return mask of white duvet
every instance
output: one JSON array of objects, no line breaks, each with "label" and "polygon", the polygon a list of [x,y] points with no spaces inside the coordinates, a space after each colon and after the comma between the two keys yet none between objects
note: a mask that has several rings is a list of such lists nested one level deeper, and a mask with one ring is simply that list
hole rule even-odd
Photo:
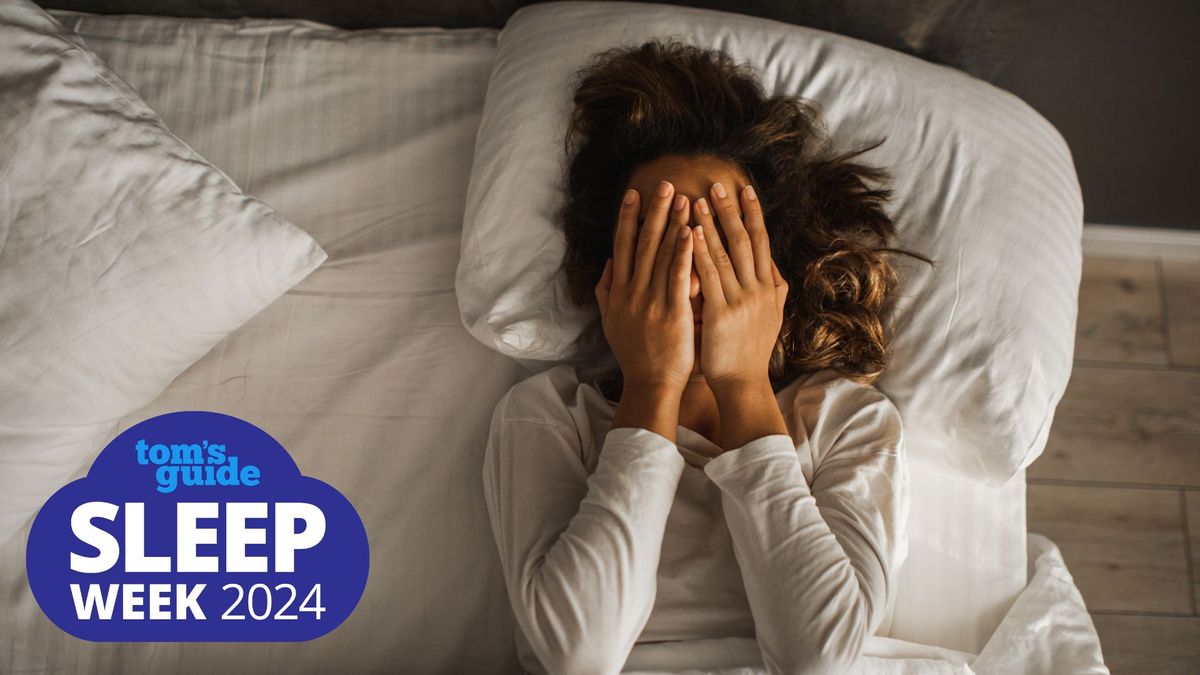
[{"label": "white duvet", "polygon": [[[900,675],[940,673],[1003,675],[1020,673],[1057,674],[1102,674],[1110,672],[1104,664],[1094,627],[1079,594],[1056,546],[1047,538],[1032,533],[1028,538],[1030,580],[980,653],[974,654],[881,637],[870,638],[864,650],[865,656],[854,672],[861,675]],[[624,673],[669,673],[766,675],[766,668],[735,666],[727,668],[681,670],[673,665],[681,662],[744,663],[755,657],[757,648],[752,639],[731,638],[727,640],[659,645],[634,651]]]},{"label": "white duvet", "polygon": [[[85,17],[57,12],[186,141],[239,184],[314,236],[330,257],[321,269],[229,337],[175,381],[155,403],[123,420],[121,429],[158,412],[197,408],[233,413],[265,428],[288,448],[304,472],[336,486],[354,503],[366,526],[371,547],[371,573],[361,604],[346,623],[326,637],[299,644],[97,644],[71,639],[48,622],[34,603],[24,578],[24,530],[0,551],[0,666],[4,672],[388,672],[517,673],[512,620],[483,503],[479,473],[492,406],[524,373],[513,361],[480,345],[462,326],[453,289],[466,184],[497,33],[492,30],[407,29],[348,33],[298,21],[209,21],[140,17]],[[909,571],[909,598],[896,606],[891,638],[872,639],[863,672],[1105,673],[1092,624],[1057,550],[1043,537],[1028,537],[1029,583],[1022,591],[1019,568],[999,582],[961,563],[961,554],[980,555],[994,539],[946,536],[960,526],[931,519],[961,509],[960,523],[1022,512],[1022,504],[1002,500],[982,512],[970,510],[993,495],[940,482],[930,474],[927,492],[949,500],[914,507],[914,517],[930,519],[910,556],[924,565]],[[710,654],[713,669],[757,648],[751,640],[657,646],[631,654],[627,672],[677,672],[675,654]],[[1019,530],[994,554],[1005,560],[1024,559]],[[979,593],[956,603],[954,593],[974,585]],[[922,617],[924,607],[937,607],[937,616]]]}]

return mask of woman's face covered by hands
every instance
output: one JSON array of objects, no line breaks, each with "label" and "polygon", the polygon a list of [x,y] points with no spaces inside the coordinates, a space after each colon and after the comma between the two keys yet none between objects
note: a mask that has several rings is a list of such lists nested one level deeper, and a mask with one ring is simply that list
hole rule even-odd
[{"label": "woman's face covered by hands", "polygon": [[[693,217],[696,201],[703,197],[708,198],[711,186],[719,181],[732,194],[737,194],[749,181],[740,168],[733,164],[715,158],[668,155],[636,168],[626,186],[635,190],[644,197],[639,200],[639,230],[653,204],[652,197],[664,180],[673,186],[673,200],[685,200],[679,217],[686,226],[694,227],[698,224]],[[703,316],[703,295],[697,269],[693,263],[691,270],[688,296],[691,304],[694,327],[695,353],[699,355]],[[700,374],[701,363],[698,357],[692,369],[692,374]],[[679,202],[672,202],[671,207],[673,213]]]},{"label": "woman's face covered by hands", "polygon": [[[710,378],[741,377],[748,364],[763,360],[759,353],[774,345],[787,288],[772,261],[760,206],[744,189],[751,183],[739,166],[711,157],[691,157],[668,155],[636,168],[626,186],[649,198],[637,200],[638,230],[661,209],[659,194],[664,181],[670,184],[669,222],[679,227],[694,228],[688,294],[694,327],[694,359],[691,375],[705,374]],[[708,329],[712,336],[706,350],[701,347],[706,316],[712,324]],[[718,298],[705,312],[705,294]],[[749,346],[739,337],[739,333],[749,340]],[[718,340],[717,331],[728,334]],[[740,356],[735,351],[752,352]]]}]

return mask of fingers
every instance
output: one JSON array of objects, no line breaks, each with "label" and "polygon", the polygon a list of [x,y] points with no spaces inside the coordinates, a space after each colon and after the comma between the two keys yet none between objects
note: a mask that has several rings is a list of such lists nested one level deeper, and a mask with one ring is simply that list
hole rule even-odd
[{"label": "fingers", "polygon": [[750,237],[739,213],[739,201],[737,196],[729,194],[722,183],[716,182],[710,188],[712,204],[728,242],[728,254],[732,261],[738,280],[744,285],[757,278],[753,250]]},{"label": "fingers", "polygon": [[607,313],[609,294],[610,296],[613,274],[613,259],[609,258],[606,262],[602,275],[595,289],[595,294],[599,308],[602,321]]},{"label": "fingers", "polygon": [[707,241],[710,238],[704,227],[691,228],[695,238],[693,249],[693,256],[700,281],[701,291],[705,304],[712,303],[716,306],[723,306],[727,301],[719,271],[711,255]]},{"label": "fingers", "polygon": [[676,194],[670,212],[670,223],[663,237],[655,264],[654,275],[651,283],[652,293],[659,297],[668,293],[669,278],[671,273],[673,260],[677,257],[678,245],[681,230],[686,228],[688,219],[688,200],[686,196],[681,194]]},{"label": "fingers", "polygon": [[659,185],[655,195],[652,199],[637,240],[632,281],[633,289],[643,289],[649,286],[652,276],[656,259],[667,222],[667,218],[674,191],[673,184],[663,180]]},{"label": "fingers", "polygon": [[634,250],[637,234],[637,219],[640,206],[640,195],[636,190],[628,189],[625,194],[619,210],[617,226],[614,235],[611,284],[621,288],[631,281],[632,276],[634,257]]},{"label": "fingers", "polygon": [[[702,241],[697,242],[697,251],[695,257],[699,260],[699,248],[705,248],[707,257],[719,278],[724,297],[731,300],[737,296],[740,286],[730,258],[721,242],[707,198],[697,199],[694,217],[703,236]],[[703,275],[701,273],[702,291],[707,295],[703,285]]]},{"label": "fingers", "polygon": [[690,310],[691,306],[689,301],[693,258],[693,242],[692,229],[685,224],[680,224],[676,229],[676,251],[670,268],[668,288],[668,304]]},{"label": "fingers", "polygon": [[768,234],[764,221],[760,203],[752,185],[747,185],[740,193],[743,216],[743,221],[751,243],[755,274],[759,281],[765,282],[772,277],[773,260],[772,259]]},{"label": "fingers", "polygon": [[781,308],[785,305],[789,287],[779,271],[775,262],[771,258],[770,265],[773,283],[775,288],[777,305]]}]

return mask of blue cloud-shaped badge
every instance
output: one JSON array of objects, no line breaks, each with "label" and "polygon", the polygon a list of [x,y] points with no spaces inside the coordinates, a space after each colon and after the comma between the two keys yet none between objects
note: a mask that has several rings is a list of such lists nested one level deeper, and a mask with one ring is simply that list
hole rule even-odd
[{"label": "blue cloud-shaped badge", "polygon": [[213,412],[190,411],[166,414],[143,421],[116,437],[98,456],[86,476],[59,489],[39,511],[30,531],[26,554],[28,579],[37,603],[56,625],[80,639],[109,642],[201,641],[214,642],[305,641],[324,635],[340,625],[358,604],[365,587],[370,563],[364,524],[349,501],[329,484],[303,475],[286,450],[273,437],[244,420]]}]

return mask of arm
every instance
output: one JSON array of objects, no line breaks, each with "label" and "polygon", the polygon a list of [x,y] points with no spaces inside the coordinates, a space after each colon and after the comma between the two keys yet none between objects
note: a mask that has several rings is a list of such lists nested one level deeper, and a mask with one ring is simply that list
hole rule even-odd
[{"label": "arm", "polygon": [[567,426],[511,417],[499,408],[484,462],[485,497],[508,592],[518,624],[548,673],[618,673],[650,615],[656,594],[656,576],[665,524],[685,462],[672,442],[646,429],[618,428],[608,433],[595,471],[589,478],[580,459],[580,441],[576,430]]},{"label": "arm", "polygon": [[509,395],[497,410],[485,463],[485,493],[511,602],[521,628],[542,663],[552,673],[616,673],[626,661],[653,608],[664,528],[685,463],[674,443],[681,393],[694,363],[692,315],[688,297],[692,242],[683,206],[671,210],[673,186],[664,182],[648,205],[644,227],[638,232],[639,197],[635,190],[628,191],[619,210],[612,257],[595,289],[604,332],[624,375],[625,388],[594,473],[588,477],[580,459],[580,439],[567,414],[548,424],[545,417],[561,400],[513,401]]},{"label": "arm", "polygon": [[764,435],[722,455],[705,466],[706,473],[722,491],[722,502],[756,626],[757,638],[769,673],[838,673],[847,671],[861,654],[863,642],[877,630],[887,604],[904,525],[907,484],[901,451],[902,437],[899,415],[882,394],[860,406],[847,420],[823,420],[842,430],[813,472],[811,482],[806,478],[792,438],[782,434]]},{"label": "arm", "polygon": [[680,403],[682,393],[678,387],[669,385],[644,385],[626,382],[621,395],[621,399],[614,414],[612,427],[614,430],[623,428],[642,429],[650,431],[674,444],[676,440]]},{"label": "arm", "polygon": [[[898,415],[889,401],[873,389],[834,382],[829,391],[852,394],[827,406],[821,400],[797,410],[817,409],[821,448],[794,447],[770,387],[769,365],[780,331],[788,288],[772,259],[761,207],[749,186],[736,198],[717,183],[710,189],[713,209],[703,200],[697,200],[695,258],[704,297],[700,366],[717,400],[723,447],[733,449],[706,464],[705,473],[718,485],[756,628],[756,635],[767,669],[773,673],[840,673],[859,657],[864,639],[876,629],[884,610],[906,506]],[[806,478],[799,455],[816,457],[815,449],[821,451],[818,467]],[[728,240],[728,252],[719,238],[714,211]],[[797,428],[805,430],[804,419],[797,419]],[[824,431],[841,424],[838,434]]]}]

